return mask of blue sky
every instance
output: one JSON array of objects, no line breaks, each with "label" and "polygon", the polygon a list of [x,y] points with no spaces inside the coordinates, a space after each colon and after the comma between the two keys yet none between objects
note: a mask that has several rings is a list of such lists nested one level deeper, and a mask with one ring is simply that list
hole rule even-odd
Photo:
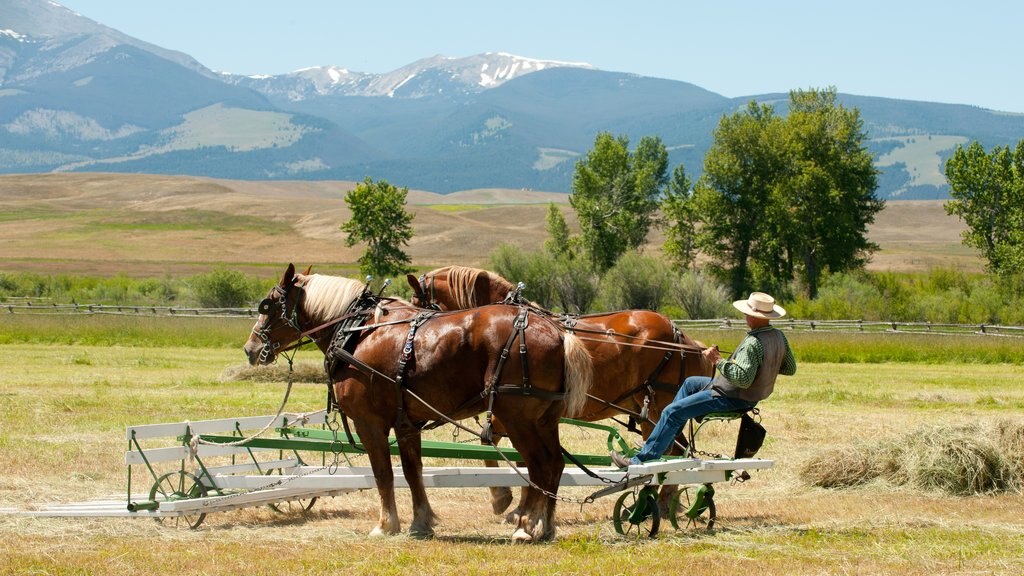
[{"label": "blue sky", "polygon": [[1024,16],[1024,1],[887,0],[831,1],[692,1],[518,0],[508,1],[374,0],[56,0],[80,14],[145,41],[189,54],[211,69],[241,74],[279,74],[311,66],[334,65],[361,72],[387,72],[435,53],[456,57],[488,52],[507,52],[531,58],[590,63],[598,68],[689,82],[729,97],[834,85],[843,93],[972,105],[1024,114],[1024,43],[1020,39]]}]

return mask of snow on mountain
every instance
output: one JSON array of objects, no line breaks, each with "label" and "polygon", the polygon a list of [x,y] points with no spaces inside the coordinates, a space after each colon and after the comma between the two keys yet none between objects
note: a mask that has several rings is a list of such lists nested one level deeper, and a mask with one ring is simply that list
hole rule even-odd
[{"label": "snow on mountain", "polygon": [[224,76],[226,81],[252,88],[271,96],[283,97],[295,101],[317,96],[335,95],[358,96],[381,96],[395,98],[418,98],[427,96],[471,94],[499,86],[512,79],[548,68],[559,67],[595,68],[589,64],[533,59],[502,52],[491,52],[467,57],[457,58],[438,55],[422,59],[387,73],[379,74],[356,72],[334,66],[315,67],[275,76]]}]

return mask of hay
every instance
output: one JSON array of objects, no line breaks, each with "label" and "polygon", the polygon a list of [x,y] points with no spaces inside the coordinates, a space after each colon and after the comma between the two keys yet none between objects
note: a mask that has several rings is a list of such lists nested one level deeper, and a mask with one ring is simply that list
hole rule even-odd
[{"label": "hay", "polygon": [[861,443],[845,450],[830,450],[809,459],[800,470],[800,478],[809,485],[827,488],[846,488],[863,485],[873,481],[883,481],[893,485],[958,495],[968,495],[1004,492],[1021,492],[1024,487],[1024,423],[1002,422],[996,425],[941,426],[920,429],[897,439],[874,444]]},{"label": "hay", "polygon": [[[222,382],[235,381],[268,382],[286,382],[288,378],[288,365],[278,364],[266,366],[252,366],[243,364],[225,369],[221,374],[220,378]],[[322,384],[327,382],[323,364],[314,362],[296,362],[293,366],[293,372],[292,377],[294,382],[307,383],[315,383]]]}]

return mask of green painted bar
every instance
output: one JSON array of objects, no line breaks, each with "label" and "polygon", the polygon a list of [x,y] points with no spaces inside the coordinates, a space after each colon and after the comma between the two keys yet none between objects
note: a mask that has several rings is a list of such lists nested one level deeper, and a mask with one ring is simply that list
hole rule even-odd
[{"label": "green painted bar", "polygon": [[[255,438],[246,443],[247,447],[286,450],[324,452],[359,453],[364,452],[357,436],[353,434],[354,447],[350,445],[344,434],[338,434],[338,442],[334,442],[335,434],[329,430],[304,428],[280,428],[276,430],[284,436],[277,438]],[[502,460],[496,450],[500,450],[509,461],[522,462],[522,456],[512,448],[501,447],[497,448],[478,444],[463,444],[439,441],[422,440],[423,457],[476,460]],[[610,466],[610,457],[606,455],[574,455],[582,464],[590,466]],[[229,443],[238,441],[238,436],[201,435],[204,441],[215,443]],[[397,456],[398,448],[395,438],[390,438],[390,453]],[[184,442],[184,436],[178,439]]]}]

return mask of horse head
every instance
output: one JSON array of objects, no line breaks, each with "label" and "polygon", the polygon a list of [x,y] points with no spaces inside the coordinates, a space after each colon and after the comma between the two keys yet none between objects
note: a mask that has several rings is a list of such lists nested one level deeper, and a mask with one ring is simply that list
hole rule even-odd
[{"label": "horse head", "polygon": [[299,339],[302,332],[299,322],[299,300],[303,291],[298,285],[298,281],[293,264],[289,264],[279,284],[275,285],[258,305],[259,316],[246,343],[243,348],[251,365],[263,365],[273,363],[281,347]]},{"label": "horse head", "polygon": [[413,306],[442,310],[461,310],[501,302],[514,288],[513,284],[497,274],[482,269],[460,266],[447,266],[424,273],[418,280],[413,275],[408,275],[407,279],[414,292]]}]

